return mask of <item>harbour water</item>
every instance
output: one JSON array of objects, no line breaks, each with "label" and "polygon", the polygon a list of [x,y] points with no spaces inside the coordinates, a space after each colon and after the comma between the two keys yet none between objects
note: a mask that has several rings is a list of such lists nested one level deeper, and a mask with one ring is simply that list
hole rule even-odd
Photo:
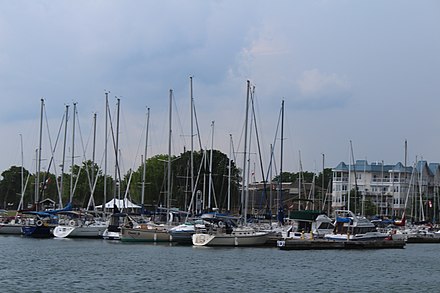
[{"label": "harbour water", "polygon": [[281,251],[276,248],[220,248],[181,246],[165,244],[130,244],[113,241],[97,240],[53,239],[35,239],[16,236],[1,236],[2,260],[0,286],[0,292],[198,292],[440,292],[440,285],[438,279],[440,275],[440,244],[408,244],[405,249],[345,251],[333,250],[309,251]]}]

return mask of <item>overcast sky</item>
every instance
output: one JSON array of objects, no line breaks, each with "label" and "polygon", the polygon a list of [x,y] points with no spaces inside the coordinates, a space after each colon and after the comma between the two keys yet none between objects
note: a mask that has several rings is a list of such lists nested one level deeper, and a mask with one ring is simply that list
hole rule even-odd
[{"label": "overcast sky", "polygon": [[[10,1],[0,0],[0,126],[1,136],[0,171],[21,163],[20,133],[23,139],[24,166],[33,172],[35,168],[35,150],[38,145],[40,99],[44,98],[49,133],[44,122],[42,169],[46,168],[50,157],[49,132],[53,149],[66,105],[77,101],[79,124],[76,131],[75,162],[91,157],[92,115],[97,112],[97,130],[96,160],[102,167],[105,111],[105,91],[110,91],[109,100],[114,119],[116,96],[121,99],[120,148],[124,170],[139,165],[144,142],[146,107],[151,108],[148,154],[168,153],[168,124],[169,90],[174,90],[173,115],[173,154],[177,155],[190,146],[190,116],[189,77],[194,76],[194,98],[203,147],[211,148],[211,121],[215,121],[214,132],[214,148],[229,154],[229,133],[233,138],[236,152],[244,152],[242,135],[246,97],[246,79],[255,86],[256,113],[265,169],[268,164],[270,145],[274,140],[282,99],[285,99],[284,170],[298,172],[301,160],[304,171],[321,171],[323,153],[326,167],[334,167],[341,161],[349,162],[351,139],[355,158],[392,164],[404,161],[404,140],[408,139],[408,164],[420,157],[430,162],[440,162],[440,15],[440,1],[347,1],[290,1],[111,1]],[[69,124],[66,161],[71,160],[71,118]],[[56,166],[61,163],[62,135],[55,151]],[[257,154],[252,154],[256,174],[260,174]],[[242,165],[241,155],[237,154],[238,166]],[[279,169],[279,149],[275,153]],[[257,153],[255,141],[251,153]]]}]

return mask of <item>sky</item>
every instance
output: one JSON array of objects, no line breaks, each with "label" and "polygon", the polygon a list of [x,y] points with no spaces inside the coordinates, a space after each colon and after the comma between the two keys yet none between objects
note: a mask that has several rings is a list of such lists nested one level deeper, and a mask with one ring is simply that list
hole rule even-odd
[{"label": "sky", "polygon": [[[359,1],[337,0],[260,1],[206,0],[170,1],[100,0],[90,1],[12,1],[0,0],[0,129],[1,137],[0,170],[22,165],[33,173],[36,167],[39,136],[41,99],[44,99],[41,169],[47,169],[52,156],[57,167],[62,163],[64,127],[62,123],[66,105],[70,105],[66,142],[66,166],[93,157],[93,114],[97,115],[95,153],[95,161],[103,167],[105,132],[105,93],[108,93],[110,111],[115,127],[117,97],[120,101],[119,149],[123,172],[139,166],[145,147],[147,107],[151,109],[148,130],[147,157],[168,152],[170,93],[172,88],[172,154],[177,155],[190,148],[190,77],[193,77],[193,95],[200,135],[194,136],[194,146],[199,149],[199,137],[203,147],[217,149],[229,155],[232,135],[234,157],[239,167],[243,166],[246,84],[248,79],[254,88],[255,111],[264,173],[268,173],[270,145],[274,143],[275,173],[281,169],[281,133],[276,131],[283,99],[285,103],[283,141],[283,171],[296,172],[300,170],[319,172],[323,166],[330,168],[353,159],[366,159],[370,162],[383,161],[387,164],[404,163],[406,139],[408,164],[422,158],[430,162],[440,162],[440,122],[438,118],[440,103],[440,1],[381,0]],[[252,126],[250,165],[258,180],[262,178],[254,125]],[[73,103],[77,103],[77,119],[73,144]],[[115,155],[109,154],[108,166],[112,166]]]}]

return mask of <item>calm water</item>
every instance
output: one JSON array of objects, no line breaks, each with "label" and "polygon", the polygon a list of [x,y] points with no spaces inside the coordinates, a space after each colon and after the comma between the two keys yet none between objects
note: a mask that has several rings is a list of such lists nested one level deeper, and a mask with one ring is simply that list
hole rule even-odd
[{"label": "calm water", "polygon": [[12,236],[0,236],[0,245],[2,252],[0,292],[151,292],[156,289],[160,292],[260,292],[440,292],[440,244],[408,244],[405,249],[356,251],[281,251],[276,248],[219,248],[172,246],[165,244],[129,244],[101,240],[35,239]]}]

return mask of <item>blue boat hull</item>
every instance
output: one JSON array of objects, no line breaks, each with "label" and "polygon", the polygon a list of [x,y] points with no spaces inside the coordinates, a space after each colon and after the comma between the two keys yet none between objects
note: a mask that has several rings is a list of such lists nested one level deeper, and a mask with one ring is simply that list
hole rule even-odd
[{"label": "blue boat hull", "polygon": [[47,226],[23,226],[22,229],[23,235],[36,238],[46,238],[53,237],[52,230],[53,232],[53,227]]}]

